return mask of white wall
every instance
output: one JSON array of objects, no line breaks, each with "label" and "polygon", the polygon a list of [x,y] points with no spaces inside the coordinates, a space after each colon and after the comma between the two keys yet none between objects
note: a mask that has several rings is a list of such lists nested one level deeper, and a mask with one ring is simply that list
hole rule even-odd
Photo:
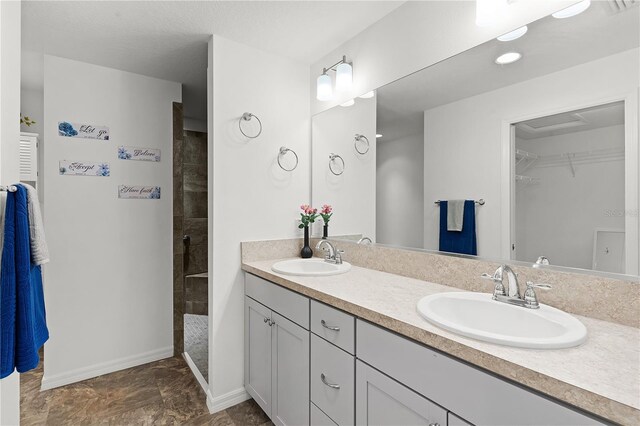
[{"label": "white wall", "polygon": [[[0,148],[0,184],[5,185],[19,182],[19,152],[18,148],[19,134],[20,88],[20,65],[21,45],[20,41],[21,29],[21,2],[13,2],[1,1],[0,6],[0,141],[2,141]],[[0,425],[17,425],[19,421],[19,374],[15,373],[0,381]],[[4,213],[4,201],[7,195],[1,194],[0,199],[0,211]]]},{"label": "white wall", "polygon": [[[38,89],[26,88],[22,85],[20,93],[21,112],[36,122],[29,127],[23,124],[20,127],[21,132],[37,133],[39,135],[38,158],[38,170],[42,172],[44,165],[43,151],[45,145],[43,128],[44,114],[44,95],[43,90]],[[41,203],[41,207],[44,211],[43,201],[44,195],[44,181],[40,172],[38,184],[38,193]]]},{"label": "white wall", "polygon": [[[313,206],[319,208],[325,203],[333,206],[334,211],[329,228],[329,235],[364,235],[376,240],[376,194],[375,190],[376,168],[376,97],[367,99],[356,99],[354,106],[334,108],[312,117],[312,159],[313,163],[312,170]],[[337,177],[329,169],[329,156],[332,152],[339,155],[345,160],[344,172]],[[369,141],[369,151],[363,155],[357,153],[354,144],[355,133],[365,135]],[[338,168],[342,165],[337,159],[334,165]],[[318,225],[323,225],[322,220],[318,220]],[[316,230],[320,230],[320,226],[316,226]],[[359,149],[364,149],[359,144]]]},{"label": "white wall", "polygon": [[[507,220],[502,211],[502,130],[504,121],[532,115],[544,116],[548,112],[568,111],[593,104],[605,103],[607,98],[637,93],[639,69],[638,61],[639,51],[635,49],[561,71],[425,111],[425,247],[436,249],[438,245],[438,212],[432,200],[464,198],[485,198],[486,204],[478,209],[478,254],[483,257],[503,258],[502,221]],[[637,147],[637,141],[631,143]]]},{"label": "white wall", "polygon": [[[241,270],[240,242],[247,240],[286,238],[300,235],[294,223],[299,205],[310,199],[310,131],[308,81],[308,66],[219,37],[215,35],[210,42],[209,51],[209,171],[210,222],[209,231],[210,264],[209,273],[210,350],[209,375],[210,397],[208,401],[210,409],[218,411],[247,398],[243,385],[244,351],[243,346],[244,324],[244,276]],[[244,112],[256,114],[263,123],[263,133],[259,138],[248,140],[240,135],[237,122]],[[280,146],[295,149],[300,159],[299,167],[291,173],[283,172],[275,163]]]},{"label": "white wall", "polygon": [[[625,210],[624,188],[625,184],[624,157],[613,160],[574,165],[576,174],[572,175],[568,162],[549,167],[532,167],[525,172],[527,176],[539,178],[539,184],[527,184],[523,182],[516,184],[516,234],[517,260],[533,262],[541,255],[547,256],[553,264],[588,269],[592,268],[594,228],[608,228],[625,229],[625,219],[623,215],[611,215],[606,212],[616,210],[620,212]],[[539,155],[557,155],[603,149],[619,149],[624,153],[624,125],[618,125],[586,131],[531,140],[516,139],[517,147]]]},{"label": "white wall", "polygon": [[404,247],[422,248],[424,244],[423,240],[424,218],[424,131],[422,125],[412,132],[393,140],[378,142],[377,147],[376,190],[376,242],[386,244]]},{"label": "white wall", "polygon": [[[475,1],[409,1],[314,63],[310,68],[310,80],[311,110],[314,114],[340,104],[346,100],[374,89],[494,38],[509,31],[539,19],[580,0],[520,0],[510,4],[506,9],[505,16],[495,26],[482,28],[475,26]],[[323,102],[316,100],[316,80],[324,68],[338,61],[343,55],[347,55],[348,60],[353,61],[354,79],[353,90],[336,97],[335,101]]]},{"label": "white wall", "polygon": [[[181,84],[45,55],[44,84],[45,182],[45,225],[51,258],[44,271],[48,323],[51,337],[45,348],[44,388],[53,387],[172,355],[173,284],[172,279],[172,101],[181,102]],[[62,120],[110,126],[110,141],[65,138],[57,135],[57,123]],[[58,160],[108,161],[111,166],[111,177],[60,176],[58,168]],[[161,200],[119,200],[116,187],[121,184],[161,186]],[[117,148],[121,145],[161,149],[162,161],[158,163],[117,160]]]}]

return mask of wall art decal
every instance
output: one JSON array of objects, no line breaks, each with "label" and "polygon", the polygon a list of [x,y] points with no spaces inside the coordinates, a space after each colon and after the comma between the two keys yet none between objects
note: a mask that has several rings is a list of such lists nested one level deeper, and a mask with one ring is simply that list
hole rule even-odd
[{"label": "wall art decal", "polygon": [[118,158],[124,160],[133,160],[142,161],[161,162],[161,150],[157,149],[147,148],[120,146],[118,149]]},{"label": "wall art decal", "polygon": [[70,122],[62,121],[58,123],[58,132],[60,136],[76,138],[81,138],[103,140],[109,140],[109,128],[105,126],[97,126],[85,124],[72,123]]},{"label": "wall art decal", "polygon": [[123,199],[161,199],[161,188],[158,186],[138,186],[118,185],[118,198]]},{"label": "wall art decal", "polygon": [[93,176],[106,177],[110,176],[110,163],[98,162],[72,161],[62,160],[59,163],[59,171],[60,175],[83,176]]}]

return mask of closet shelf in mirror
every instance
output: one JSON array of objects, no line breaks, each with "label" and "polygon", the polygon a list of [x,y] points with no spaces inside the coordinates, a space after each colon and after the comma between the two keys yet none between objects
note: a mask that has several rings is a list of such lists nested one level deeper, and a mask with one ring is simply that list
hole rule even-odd
[{"label": "closet shelf in mirror", "polygon": [[536,167],[544,167],[565,166],[569,161],[573,164],[586,164],[613,161],[624,160],[625,156],[624,148],[610,148],[608,149],[604,149],[576,152],[562,153],[550,155],[540,156],[536,163]]},{"label": "closet shelf in mirror", "polygon": [[516,164],[515,166],[517,171],[521,174],[525,172],[528,169],[537,161],[539,157],[537,154],[533,153],[520,149],[516,149]]},{"label": "closet shelf in mirror", "polygon": [[540,178],[530,177],[532,176],[519,175],[515,175],[515,180],[519,182],[522,182],[526,184],[537,184],[540,182]]}]

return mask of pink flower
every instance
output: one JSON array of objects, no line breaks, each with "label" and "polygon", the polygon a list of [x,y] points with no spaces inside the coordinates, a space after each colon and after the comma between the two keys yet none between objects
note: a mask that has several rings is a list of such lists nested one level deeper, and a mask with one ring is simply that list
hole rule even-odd
[{"label": "pink flower", "polygon": [[326,204],[322,206],[321,213],[324,214],[330,214],[332,211],[332,206]]}]

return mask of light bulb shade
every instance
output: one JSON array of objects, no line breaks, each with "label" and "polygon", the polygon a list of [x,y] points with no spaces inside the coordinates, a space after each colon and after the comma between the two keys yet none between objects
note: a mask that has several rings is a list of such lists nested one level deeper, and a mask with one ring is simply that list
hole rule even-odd
[{"label": "light bulb shade", "polygon": [[318,77],[317,82],[317,99],[321,101],[328,101],[332,99],[333,95],[332,85],[332,81],[330,76],[326,74],[323,74]]},{"label": "light bulb shade", "polygon": [[589,0],[584,0],[580,2],[552,14],[553,18],[562,19],[569,18],[577,15],[583,12],[590,7],[591,1]]},{"label": "light bulb shade", "polygon": [[516,40],[526,34],[528,30],[528,26],[524,26],[515,30],[497,37],[497,40],[505,42]]},{"label": "light bulb shade", "polygon": [[487,27],[495,24],[498,18],[499,8],[499,0],[476,0],[476,25],[479,27]]},{"label": "light bulb shade", "polygon": [[351,89],[353,80],[353,73],[352,66],[347,63],[342,63],[337,66],[336,71],[336,91],[347,91]]}]

